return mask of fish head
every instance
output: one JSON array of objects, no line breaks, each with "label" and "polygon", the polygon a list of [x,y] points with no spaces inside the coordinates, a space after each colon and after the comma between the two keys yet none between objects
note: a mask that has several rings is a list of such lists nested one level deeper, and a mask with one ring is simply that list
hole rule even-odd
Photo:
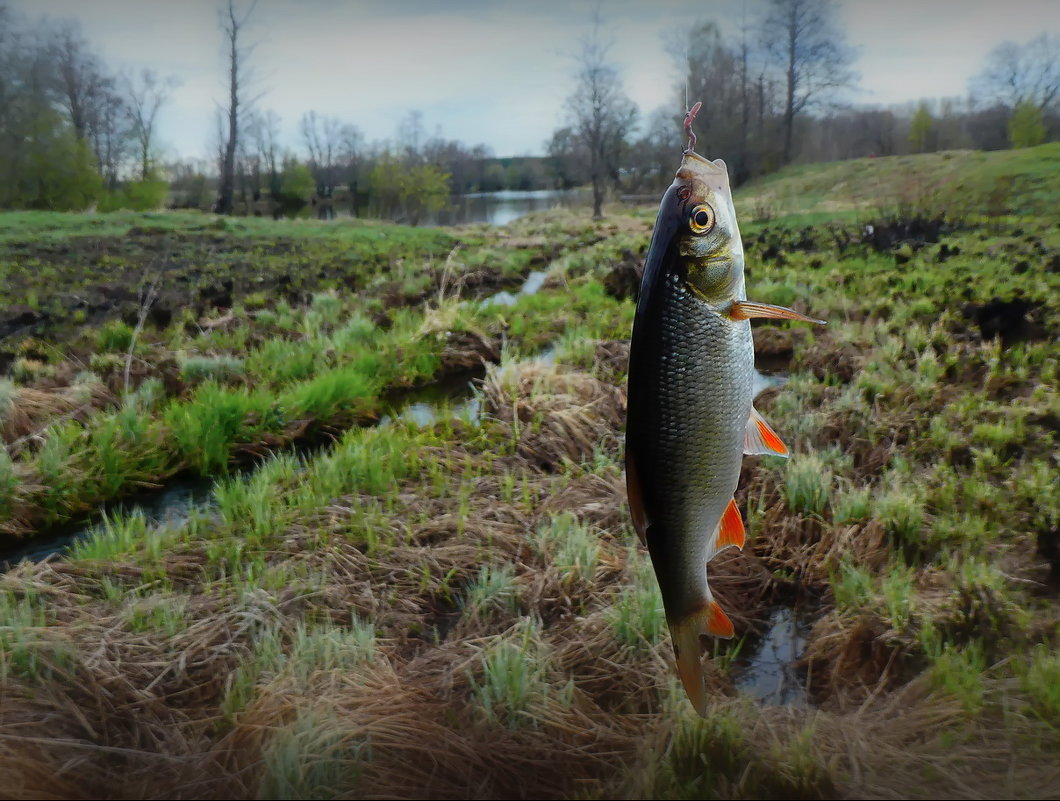
[{"label": "fish head", "polygon": [[711,161],[692,151],[686,151],[671,188],[674,200],[678,205],[675,210],[681,219],[676,234],[677,252],[684,264],[688,281],[702,297],[712,303],[723,304],[741,296],[743,289],[743,250],[726,165],[721,159]]}]

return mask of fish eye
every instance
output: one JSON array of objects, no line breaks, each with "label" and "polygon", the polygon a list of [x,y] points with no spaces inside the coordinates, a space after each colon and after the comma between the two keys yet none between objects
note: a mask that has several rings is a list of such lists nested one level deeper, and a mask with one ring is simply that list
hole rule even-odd
[{"label": "fish eye", "polygon": [[692,209],[690,214],[689,223],[692,233],[699,235],[707,233],[714,227],[715,221],[715,215],[713,210],[708,204],[700,204]]}]

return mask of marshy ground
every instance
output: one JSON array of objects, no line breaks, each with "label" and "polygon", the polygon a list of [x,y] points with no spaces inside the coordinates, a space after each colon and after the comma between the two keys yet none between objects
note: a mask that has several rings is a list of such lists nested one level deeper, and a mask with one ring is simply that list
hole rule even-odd
[{"label": "marshy ground", "polygon": [[[750,543],[711,562],[710,580],[740,639],[716,647],[710,666],[714,698],[706,721],[694,715],[676,681],[655,576],[629,525],[621,463],[627,347],[638,265],[647,246],[655,210],[618,211],[600,223],[567,211],[534,215],[503,229],[419,230],[376,224],[219,220],[201,215],[5,215],[0,218],[0,437],[0,530],[10,548],[94,519],[94,533],[41,562],[23,561],[0,574],[0,795],[14,797],[1052,797],[1060,795],[1060,495],[1056,492],[1058,249],[1056,218],[1021,208],[1058,187],[1006,182],[1007,215],[992,207],[993,177],[962,206],[879,209],[779,216],[763,191],[747,194],[742,214],[750,296],[828,319],[827,328],[755,324],[760,370],[788,375],[755,402],[792,449],[792,459],[746,458],[738,496]],[[758,700],[746,691],[746,664],[762,633],[793,608],[803,646],[789,670],[801,687],[793,705]],[[168,523],[104,504],[195,477],[215,481],[211,501]],[[409,389],[480,370],[473,404],[455,400],[425,418],[397,413]],[[547,273],[538,292],[518,294],[532,272]],[[510,304],[481,302],[505,290]]]}]

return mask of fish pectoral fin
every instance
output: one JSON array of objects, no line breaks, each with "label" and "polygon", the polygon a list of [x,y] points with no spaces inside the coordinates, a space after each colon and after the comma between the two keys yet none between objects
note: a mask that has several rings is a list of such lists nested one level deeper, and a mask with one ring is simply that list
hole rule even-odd
[{"label": "fish pectoral fin", "polygon": [[676,621],[668,621],[678,673],[689,700],[700,715],[705,717],[707,700],[702,657],[703,645],[700,637],[707,635],[724,638],[734,637],[734,627],[717,602],[709,598],[702,607],[686,617]]},{"label": "fish pectoral fin", "polygon": [[646,532],[648,527],[648,521],[643,499],[643,495],[635,462],[627,449],[626,458],[626,473],[627,495],[634,527],[643,546],[647,546]]},{"label": "fish pectoral fin", "polygon": [[727,313],[730,318],[736,320],[745,320],[753,318],[766,318],[798,320],[823,325],[827,324],[826,321],[807,316],[788,308],[774,305],[741,300],[732,302]]},{"label": "fish pectoral fin", "polygon": [[772,428],[753,406],[745,430],[743,451],[745,455],[759,455],[766,454],[787,457],[789,453],[788,448]]}]

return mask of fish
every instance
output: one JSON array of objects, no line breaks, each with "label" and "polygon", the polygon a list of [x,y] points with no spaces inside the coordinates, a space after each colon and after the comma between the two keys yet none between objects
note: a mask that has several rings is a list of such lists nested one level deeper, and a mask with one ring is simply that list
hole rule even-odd
[{"label": "fish", "polygon": [[628,500],[634,527],[649,553],[660,588],[680,681],[698,714],[706,715],[707,698],[702,657],[704,635],[731,639],[734,625],[710,593],[706,564],[725,547],[743,548],[747,536],[734,498],[744,454],[788,455],[787,446],[753,406],[754,354],[750,318],[772,318],[824,323],[790,309],[746,300],[744,255],[725,162],[705,158],[693,150],[695,136],[691,136],[672,184],[663,195],[645,264],[630,341],[625,462]]}]

